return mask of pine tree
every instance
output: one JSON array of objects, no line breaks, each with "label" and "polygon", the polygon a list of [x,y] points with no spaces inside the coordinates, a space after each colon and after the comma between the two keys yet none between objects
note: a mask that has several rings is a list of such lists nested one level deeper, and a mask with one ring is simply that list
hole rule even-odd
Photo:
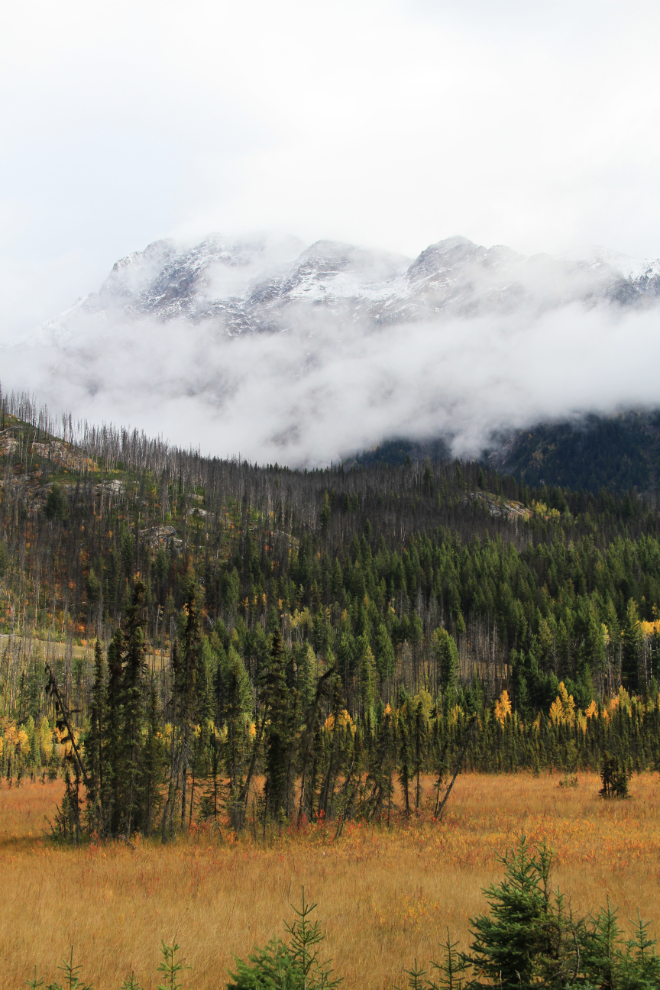
[{"label": "pine tree", "polygon": [[88,826],[92,832],[103,832],[103,809],[102,805],[103,783],[103,755],[102,744],[104,729],[104,719],[107,701],[106,696],[106,666],[100,641],[96,639],[94,655],[94,677],[90,710],[90,728],[85,744],[86,761],[88,772],[87,808]]},{"label": "pine tree", "polygon": [[458,650],[454,639],[446,629],[438,628],[432,635],[432,648],[438,674],[438,679],[444,693],[452,694],[456,688],[460,669],[460,664]]},{"label": "pine tree", "polygon": [[415,707],[413,730],[413,762],[412,769],[415,779],[415,810],[419,811],[421,800],[421,776],[424,766],[424,757],[427,746],[427,723],[421,699]]},{"label": "pine tree", "polygon": [[142,616],[145,589],[142,581],[135,584],[130,605],[126,611],[126,620],[122,685],[123,707],[123,738],[124,756],[122,770],[122,783],[125,797],[122,811],[125,824],[126,837],[130,838],[133,831],[142,827],[144,814],[143,789],[144,785],[142,760],[143,738],[146,726],[146,675],[147,667],[145,657],[144,620]]},{"label": "pine tree", "polygon": [[264,762],[265,780],[264,791],[266,815],[277,821],[289,814],[291,802],[291,750],[293,745],[296,710],[296,694],[290,690],[287,681],[287,656],[280,634],[277,630],[273,636],[267,669],[263,679],[263,703],[268,715],[264,741],[265,745]]},{"label": "pine tree", "polygon": [[563,917],[561,899],[552,900],[549,882],[551,857],[546,848],[541,845],[532,856],[527,840],[522,836],[518,845],[501,859],[506,868],[504,880],[499,884],[490,886],[483,891],[490,906],[490,914],[470,919],[473,939],[470,955],[465,958],[475,967],[478,974],[486,977],[488,986],[495,984],[506,990],[527,990],[536,984],[559,964]]},{"label": "pine tree", "polygon": [[404,801],[404,807],[406,818],[410,817],[410,784],[413,773],[411,766],[410,737],[409,729],[410,727],[407,711],[401,713],[397,727],[398,731],[399,743],[398,763],[399,771],[399,782],[403,791]]},{"label": "pine tree", "polygon": [[152,677],[150,687],[146,723],[146,732],[142,754],[142,776],[143,802],[142,829],[147,836],[153,832],[162,803],[162,788],[165,781],[167,759],[162,732],[163,726],[156,688]]},{"label": "pine tree", "polygon": [[194,728],[199,718],[200,710],[200,700],[203,695],[200,673],[202,640],[201,636],[199,602],[199,592],[193,575],[189,574],[186,580],[184,608],[185,619],[182,638],[178,675],[175,679],[175,689],[177,693],[177,721],[179,732],[179,772],[181,796],[181,829],[185,828],[187,809],[187,789],[188,775],[194,756]]},{"label": "pine tree", "polygon": [[621,675],[623,686],[630,692],[637,691],[639,684],[639,659],[642,638],[640,628],[637,606],[633,599],[630,599],[627,606],[623,628],[622,647],[622,666]]},{"label": "pine tree", "polygon": [[226,728],[226,739],[224,753],[224,760],[228,781],[227,805],[232,826],[237,832],[243,827],[245,807],[242,797],[247,767],[248,747],[246,735],[246,719],[252,706],[252,694],[247,673],[239,654],[231,647],[227,662],[225,676],[227,705],[225,710]]},{"label": "pine tree", "polygon": [[100,767],[101,805],[103,812],[104,832],[112,836],[118,835],[122,826],[123,812],[121,795],[124,767],[123,725],[123,693],[122,688],[124,639],[121,629],[117,629],[109,645],[107,653],[108,681],[104,713],[101,725],[101,735],[100,750],[103,759]]}]

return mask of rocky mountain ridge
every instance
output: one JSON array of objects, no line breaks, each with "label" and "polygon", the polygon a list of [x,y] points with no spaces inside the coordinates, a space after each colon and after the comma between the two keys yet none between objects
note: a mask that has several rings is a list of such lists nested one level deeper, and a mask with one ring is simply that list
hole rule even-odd
[{"label": "rocky mountain ridge", "polygon": [[233,336],[249,333],[287,330],[292,320],[302,321],[310,312],[373,326],[457,317],[476,317],[490,313],[507,314],[525,308],[538,312],[576,302],[587,304],[649,305],[660,297],[660,261],[640,262],[602,250],[584,258],[521,255],[503,245],[486,248],[461,237],[452,237],[427,247],[415,260],[331,241],[319,241],[306,249],[296,238],[273,240],[268,238],[233,242],[215,234],[188,248],[165,239],[119,260],[97,293],[89,295],[59,317],[43,325],[31,340],[58,345],[84,334],[87,322],[100,313],[129,320],[148,317],[168,321],[176,318],[209,325],[219,334]]},{"label": "rocky mountain ridge", "polygon": [[163,240],[118,261],[100,289],[14,347],[3,348],[3,387],[32,389],[52,405],[97,422],[122,420],[183,445],[194,441],[212,454],[299,466],[360,462],[404,463],[407,458],[481,457],[531,483],[653,492],[660,488],[660,401],[655,370],[660,353],[660,261],[637,261],[599,249],[578,257],[525,256],[502,246],[487,248],[457,236],[429,246],[415,259],[324,240],[307,247],[295,238],[256,238],[234,242],[215,234],[192,246]]}]

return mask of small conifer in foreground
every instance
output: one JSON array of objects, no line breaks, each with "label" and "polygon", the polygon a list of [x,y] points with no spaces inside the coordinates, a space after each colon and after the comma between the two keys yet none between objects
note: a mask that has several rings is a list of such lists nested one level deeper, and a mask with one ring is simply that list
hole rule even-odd
[{"label": "small conifer in foreground", "polygon": [[[565,903],[564,896],[550,886],[552,855],[544,845],[532,849],[524,836],[501,860],[506,869],[502,881],[483,890],[491,912],[470,919],[472,941],[469,954],[459,951],[448,930],[441,962],[430,962],[430,972],[416,962],[405,973],[408,978],[406,990],[487,990],[493,986],[506,990],[579,990],[652,990],[660,985],[660,959],[655,952],[656,940],[649,937],[648,924],[638,916],[631,939],[624,939],[615,910],[609,902],[594,915],[577,919]],[[301,909],[294,908],[294,921],[286,926],[288,941],[275,936],[263,948],[255,948],[246,960],[237,958],[225,990],[334,990],[343,982],[318,952],[325,936],[319,921],[309,920],[317,905],[306,902],[303,888]],[[178,943],[161,945],[162,960],[157,970],[163,979],[156,990],[183,990],[181,979],[186,966],[180,960]],[[73,948],[69,960],[63,963],[64,983],[46,984],[36,976],[26,984],[33,990],[94,990],[80,979],[81,965],[73,966]],[[124,980],[119,990],[143,990],[133,974]]]}]

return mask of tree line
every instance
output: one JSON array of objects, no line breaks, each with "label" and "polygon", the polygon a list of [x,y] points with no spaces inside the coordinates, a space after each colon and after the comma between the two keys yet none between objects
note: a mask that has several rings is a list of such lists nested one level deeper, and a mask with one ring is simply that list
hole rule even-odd
[{"label": "tree line", "polygon": [[[455,461],[306,472],[202,457],[123,431],[64,422],[58,433],[46,410],[5,396],[2,405],[0,551],[2,767],[8,777],[53,773],[64,758],[73,791],[88,790],[86,827],[117,835],[137,829],[172,834],[194,817],[222,807],[235,827],[304,817],[391,814],[395,781],[403,789],[406,814],[418,804],[420,774],[431,773],[444,782],[462,753],[465,766],[488,770],[599,767],[606,754],[616,753],[628,770],[656,765],[660,576],[659,512],[638,497],[528,487],[476,463]],[[62,724],[57,693],[71,715],[70,731]],[[81,828],[75,806],[65,826]]]}]

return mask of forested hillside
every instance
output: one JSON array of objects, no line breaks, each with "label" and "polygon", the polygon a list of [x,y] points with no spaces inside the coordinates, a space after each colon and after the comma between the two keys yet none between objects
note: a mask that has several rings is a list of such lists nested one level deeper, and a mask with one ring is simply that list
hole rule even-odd
[{"label": "forested hillside", "polygon": [[[633,489],[646,498],[657,498],[660,470],[660,413],[656,412],[631,411],[610,416],[589,415],[578,420],[538,424],[528,429],[512,433],[501,433],[483,452],[483,460],[529,486],[565,487],[597,493],[604,489],[622,496]],[[365,466],[376,464],[402,465],[408,460],[417,461],[445,459],[450,455],[447,443],[441,438],[434,441],[421,442],[404,439],[391,440],[358,455],[357,462]]]},{"label": "forested hillside", "polygon": [[[308,472],[209,459],[125,431],[53,423],[27,400],[2,401],[0,533],[2,762],[6,775],[56,771],[58,761],[68,756],[70,774],[87,789],[89,826],[111,834],[159,828],[165,836],[194,816],[227,813],[236,828],[256,819],[390,814],[394,779],[399,779],[408,813],[419,799],[419,774],[438,774],[438,811],[445,782],[463,754],[467,766],[483,769],[600,766],[607,754],[618,774],[657,764],[660,570],[659,513],[632,493],[621,497],[525,485],[471,463],[443,462]],[[76,797],[61,828],[81,828]],[[257,777],[266,783],[253,805]]]}]

